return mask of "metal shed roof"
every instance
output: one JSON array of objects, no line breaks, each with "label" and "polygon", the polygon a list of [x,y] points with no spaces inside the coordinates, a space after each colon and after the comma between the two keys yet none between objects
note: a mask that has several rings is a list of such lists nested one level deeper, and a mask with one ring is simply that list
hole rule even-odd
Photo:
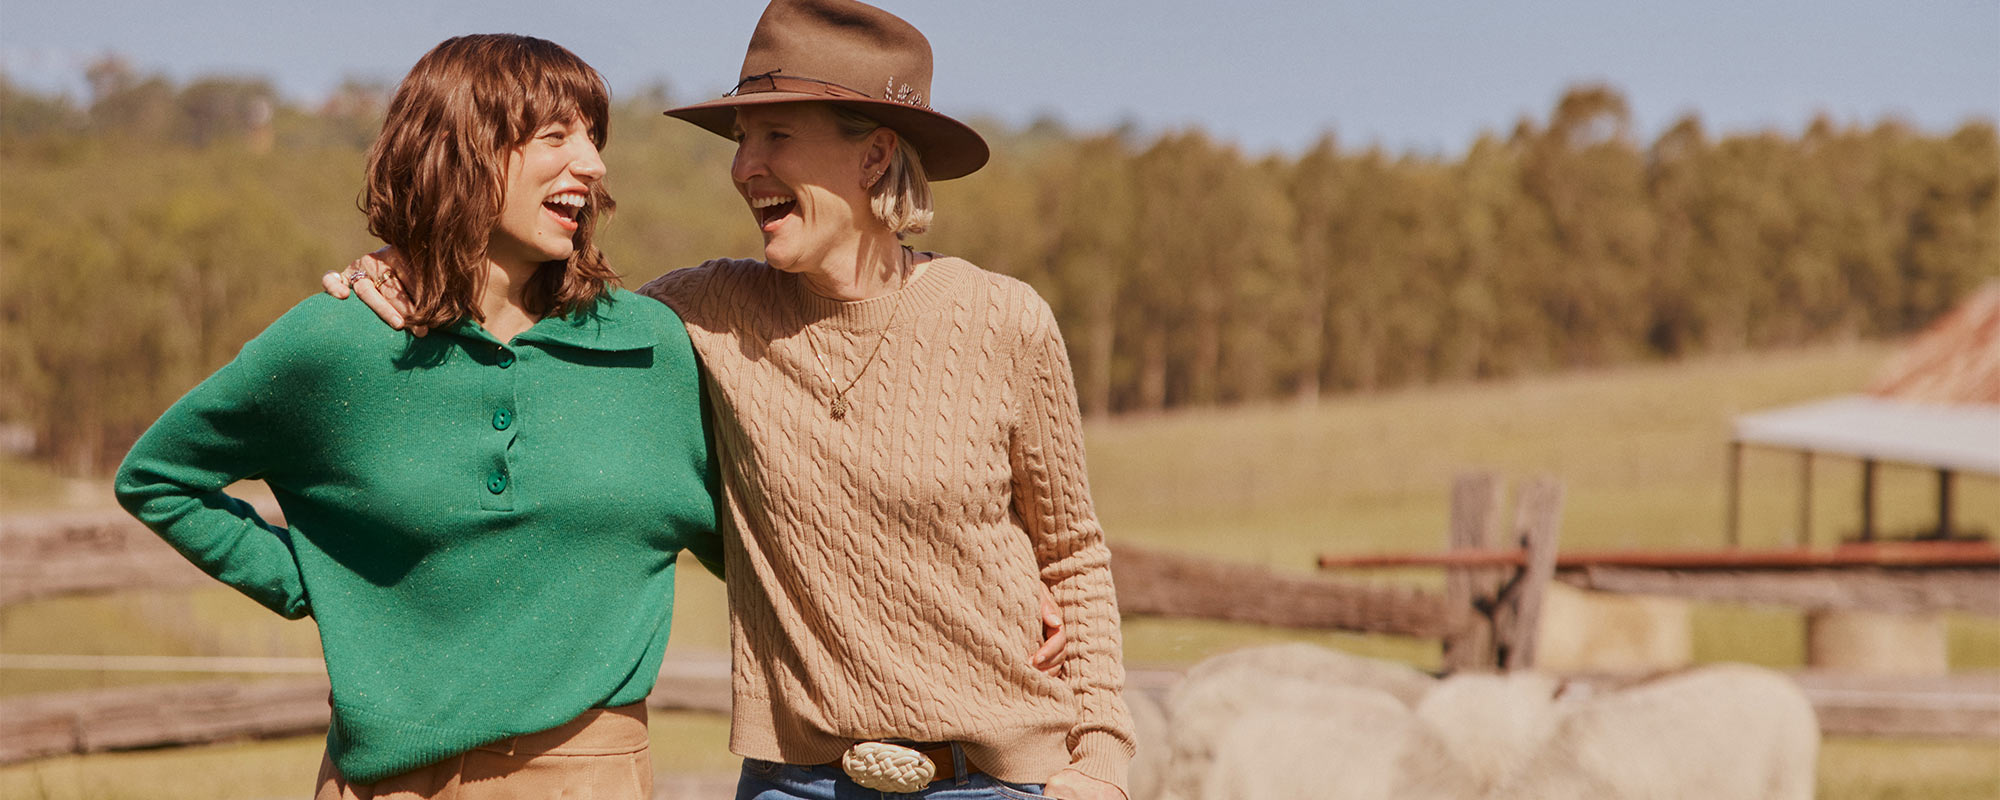
[{"label": "metal shed roof", "polygon": [[1741,416],[1735,420],[1735,439],[1743,443],[1972,472],[2000,475],[2000,405],[1932,405],[1852,395]]}]

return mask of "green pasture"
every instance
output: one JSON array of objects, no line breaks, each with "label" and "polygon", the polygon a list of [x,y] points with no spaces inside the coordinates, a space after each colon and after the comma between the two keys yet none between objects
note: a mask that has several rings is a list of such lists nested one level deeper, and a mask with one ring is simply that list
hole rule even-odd
[{"label": "green pasture", "polygon": [[[1272,405],[1096,422],[1088,428],[1093,489],[1108,535],[1117,540],[1306,573],[1320,552],[1434,551],[1443,545],[1451,480],[1461,470],[1489,469],[1516,483],[1536,475],[1554,475],[1568,487],[1561,540],[1571,548],[1712,548],[1723,544],[1725,447],[1732,415],[1859,390],[1891,351],[1876,344],[1708,358],[1496,383],[1452,385],[1332,399],[1308,406]],[[0,610],[0,653],[316,656],[311,623],[283,621],[224,588],[42,601]],[[319,758],[316,738],[47,760],[0,769],[0,799],[303,798]],[[1821,798],[2000,798],[2000,743],[1848,740],[1829,740],[1821,768]],[[1298,639],[1432,667],[1435,644],[1385,637],[1279,631],[1219,623],[1134,619],[1125,626],[1126,657],[1132,664],[1184,664],[1244,644]],[[1803,624],[1796,612],[1706,605],[1695,610],[1696,658],[1796,667],[1803,656]],[[1798,488],[1795,456],[1751,451],[1746,461],[1742,533],[1750,546],[1779,546],[1796,536]],[[703,715],[659,715],[655,729],[661,770],[727,771],[722,720]],[[727,642],[721,586],[696,567],[683,571],[672,648],[721,651]],[[9,512],[110,503],[103,487],[60,481],[20,463],[0,463],[0,507]],[[1858,529],[1859,465],[1828,457],[1816,465],[1813,541],[1827,545]],[[1906,532],[1932,525],[1934,476],[1923,469],[1883,468],[1879,522],[1886,531]],[[0,670],[0,695],[214,676]],[[1953,669],[2000,669],[2000,620],[1952,617],[1950,640]],[[1989,533],[2000,531],[2000,480],[1962,477],[1957,492],[1960,525]],[[1437,575],[1408,570],[1355,578],[1435,584]]]}]

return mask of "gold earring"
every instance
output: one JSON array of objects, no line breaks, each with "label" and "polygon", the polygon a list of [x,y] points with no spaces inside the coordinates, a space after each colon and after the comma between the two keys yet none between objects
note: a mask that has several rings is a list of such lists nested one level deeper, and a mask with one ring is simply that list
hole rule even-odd
[{"label": "gold earring", "polygon": [[873,173],[867,183],[867,188],[873,188],[881,179],[885,171],[879,169]]}]

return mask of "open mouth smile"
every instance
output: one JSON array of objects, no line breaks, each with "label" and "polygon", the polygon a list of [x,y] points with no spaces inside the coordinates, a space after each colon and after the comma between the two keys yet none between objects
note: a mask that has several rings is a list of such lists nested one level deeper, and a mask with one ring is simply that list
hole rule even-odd
[{"label": "open mouth smile", "polygon": [[767,232],[773,230],[777,223],[796,210],[796,198],[788,195],[773,195],[749,198],[749,204],[761,228]]},{"label": "open mouth smile", "polygon": [[581,213],[588,203],[587,196],[579,192],[565,192],[551,196],[542,203],[547,213],[555,218],[565,231],[574,232],[578,227]]}]

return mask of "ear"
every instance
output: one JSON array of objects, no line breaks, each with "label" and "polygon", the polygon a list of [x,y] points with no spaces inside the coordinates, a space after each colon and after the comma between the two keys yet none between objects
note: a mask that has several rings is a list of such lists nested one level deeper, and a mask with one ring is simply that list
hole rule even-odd
[{"label": "ear", "polygon": [[872,188],[877,184],[888,167],[900,140],[896,132],[886,127],[878,127],[869,133],[862,154],[863,188]]}]

